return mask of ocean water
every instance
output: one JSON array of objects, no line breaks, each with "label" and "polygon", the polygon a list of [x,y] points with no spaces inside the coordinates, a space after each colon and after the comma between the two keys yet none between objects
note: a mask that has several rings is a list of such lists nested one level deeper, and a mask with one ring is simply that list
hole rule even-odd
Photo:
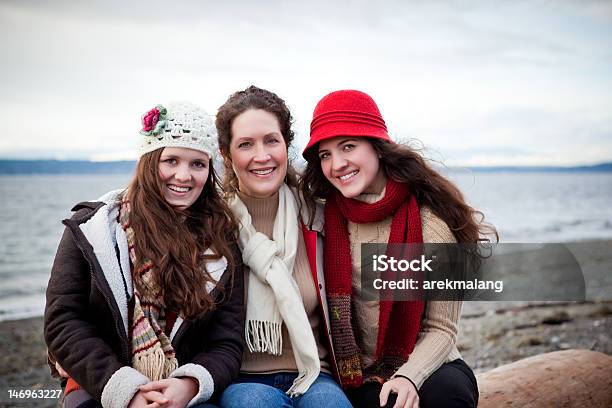
[{"label": "ocean water", "polygon": [[508,172],[466,172],[449,173],[449,177],[458,184],[470,204],[484,213],[487,220],[496,226],[500,235],[500,242],[565,242],[612,238],[612,173],[578,172],[536,172],[530,173]]},{"label": "ocean water", "polygon": [[55,253],[64,228],[61,221],[71,215],[70,209],[79,201],[94,200],[108,191],[126,186],[132,176],[128,174],[114,174],[112,175],[0,175],[0,223],[2,227],[0,249],[0,320],[7,320],[42,315],[45,299],[44,295]]},{"label": "ocean water", "polygon": [[[61,220],[70,216],[70,208],[79,201],[93,200],[110,190],[125,187],[131,176],[127,174],[97,175],[0,175],[0,222],[2,226],[0,242],[0,321],[42,315],[44,307],[44,294],[55,252],[63,230]],[[565,242],[595,239],[612,239],[612,173],[486,173],[465,171],[448,173],[449,177],[459,185],[471,206],[483,211],[487,220],[498,228],[502,242]]]}]

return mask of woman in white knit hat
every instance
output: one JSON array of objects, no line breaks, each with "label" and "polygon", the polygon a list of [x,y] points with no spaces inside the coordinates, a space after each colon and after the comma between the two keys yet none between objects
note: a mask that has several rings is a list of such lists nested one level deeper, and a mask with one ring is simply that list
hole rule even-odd
[{"label": "woman in white knit hat", "polygon": [[225,165],[225,189],[231,208],[240,224],[239,242],[245,267],[246,307],[245,335],[247,344],[239,378],[223,393],[220,403],[223,408],[244,407],[297,407],[301,408],[320,407],[342,408],[352,406],[335,380],[336,372],[329,334],[329,322],[324,286],[320,242],[317,231],[304,227],[308,216],[300,213],[299,198],[295,190],[296,175],[289,162],[288,151],[294,135],[291,129],[291,114],[284,101],[272,92],[252,86],[230,96],[218,111],[216,123],[219,134],[219,142]]},{"label": "woman in white knit hat", "polygon": [[240,254],[236,244],[236,224],[217,188],[217,180],[212,164],[218,145],[216,131],[211,118],[200,108],[187,102],[154,107],[143,116],[141,154],[133,180],[126,189],[109,192],[96,201],[76,204],[73,217],[64,221],[66,228],[58,249],[47,291],[44,332],[51,364],[68,377],[64,403],[65,407],[161,407],[210,406],[206,402],[218,395],[238,374],[242,354],[243,302],[244,293]]}]

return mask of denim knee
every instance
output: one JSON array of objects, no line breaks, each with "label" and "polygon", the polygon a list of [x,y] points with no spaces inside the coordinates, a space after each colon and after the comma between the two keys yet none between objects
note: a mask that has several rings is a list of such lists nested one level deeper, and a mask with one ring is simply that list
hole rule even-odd
[{"label": "denim knee", "polygon": [[288,408],[292,407],[291,400],[280,390],[271,386],[259,383],[236,383],[229,386],[223,393],[220,400],[220,408],[241,408],[245,407],[254,408],[267,408],[269,407]]},{"label": "denim knee", "polygon": [[299,408],[317,408],[321,407],[338,408],[353,408],[344,392],[331,376],[325,374],[321,374],[308,390],[305,394],[295,399],[294,403],[294,407]]}]

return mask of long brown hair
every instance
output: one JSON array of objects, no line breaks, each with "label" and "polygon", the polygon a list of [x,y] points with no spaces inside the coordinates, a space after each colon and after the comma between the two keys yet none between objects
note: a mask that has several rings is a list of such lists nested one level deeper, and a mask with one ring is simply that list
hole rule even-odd
[{"label": "long brown hair", "polygon": [[[232,168],[232,161],[230,151],[230,146],[232,138],[231,129],[234,119],[241,114],[250,109],[260,109],[269,112],[277,118],[283,139],[288,150],[294,138],[294,133],[291,128],[293,119],[285,101],[273,92],[252,85],[244,90],[233,93],[219,109],[216,118],[216,124],[219,140],[219,147],[224,159],[225,171],[223,186],[226,193],[232,193],[238,190],[238,180]],[[287,170],[286,181],[288,185],[297,187],[297,173],[289,161]]]},{"label": "long brown hair", "polygon": [[[456,185],[432,168],[418,152],[405,145],[386,141],[374,138],[367,138],[380,159],[380,165],[386,176],[396,181],[408,184],[415,195],[419,205],[428,207],[448,225],[459,243],[474,243],[484,240],[488,241],[487,236],[493,236],[498,240],[497,230],[490,224],[484,222],[484,214],[468,205],[461,192]],[[320,161],[317,144],[311,147],[305,154],[307,166],[299,185],[311,214],[314,214],[316,200],[324,200],[336,190],[323,174]],[[311,225],[314,216],[311,216]]]},{"label": "long brown hair", "polygon": [[[227,259],[229,271],[237,264],[233,253],[228,243],[235,240],[237,225],[231,212],[223,200],[218,190],[218,181],[211,162],[209,166],[209,175],[199,197],[190,207],[184,210],[175,209],[165,200],[162,190],[163,185],[158,169],[160,157],[163,149],[158,149],[142,156],[138,163],[135,175],[128,188],[128,199],[131,205],[130,222],[134,230],[135,250],[139,259],[149,259],[153,262],[156,281],[164,290],[165,307],[188,318],[195,318],[215,308],[214,300],[206,289],[206,283],[215,281],[203,269],[205,259],[219,259],[222,255]],[[203,256],[204,251],[209,247],[216,253],[211,256]]]}]

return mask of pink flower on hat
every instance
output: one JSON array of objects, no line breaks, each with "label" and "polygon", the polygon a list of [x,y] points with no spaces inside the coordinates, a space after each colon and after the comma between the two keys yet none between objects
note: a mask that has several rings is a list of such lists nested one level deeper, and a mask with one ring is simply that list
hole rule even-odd
[{"label": "pink flower on hat", "polygon": [[159,119],[160,113],[160,111],[156,108],[154,108],[148,112],[144,115],[142,119],[143,127],[143,131],[147,132],[153,130]]},{"label": "pink flower on hat", "polygon": [[166,124],[165,117],[167,110],[162,105],[158,105],[146,113],[142,118],[142,129],[139,133],[149,136],[154,135],[158,135],[162,130]]}]

